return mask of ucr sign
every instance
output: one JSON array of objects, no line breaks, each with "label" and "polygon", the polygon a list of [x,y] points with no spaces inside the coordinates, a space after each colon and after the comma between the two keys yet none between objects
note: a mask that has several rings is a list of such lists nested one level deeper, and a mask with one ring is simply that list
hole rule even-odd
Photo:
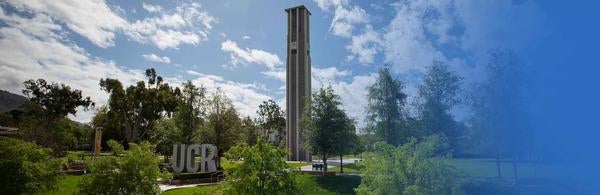
[{"label": "ucr sign", "polygon": [[[182,172],[186,172],[190,173],[195,172],[213,172],[217,171],[215,158],[217,155],[217,147],[211,144],[194,144],[190,145],[180,144],[174,144],[173,149],[173,171],[177,174]],[[200,162],[195,162],[195,158],[196,154],[200,156]]]}]

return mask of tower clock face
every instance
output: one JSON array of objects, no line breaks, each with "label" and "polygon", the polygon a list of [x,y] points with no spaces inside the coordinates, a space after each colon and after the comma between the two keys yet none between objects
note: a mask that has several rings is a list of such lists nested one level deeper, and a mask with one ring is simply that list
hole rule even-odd
[{"label": "tower clock face", "polygon": [[297,45],[296,42],[291,42],[290,46],[292,50],[293,49],[297,49]]}]

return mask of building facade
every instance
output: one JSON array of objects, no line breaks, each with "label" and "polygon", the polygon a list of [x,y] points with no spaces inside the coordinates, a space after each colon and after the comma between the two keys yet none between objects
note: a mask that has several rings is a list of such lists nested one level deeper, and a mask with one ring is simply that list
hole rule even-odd
[{"label": "building facade", "polygon": [[290,152],[288,160],[295,161],[312,161],[311,156],[309,152],[303,149],[302,144],[302,139],[300,125],[300,121],[305,109],[305,103],[310,100],[311,94],[311,69],[309,25],[309,17],[311,14],[306,7],[301,6],[286,9],[288,19],[287,50],[286,73],[286,109],[287,113],[286,122],[287,147]]}]

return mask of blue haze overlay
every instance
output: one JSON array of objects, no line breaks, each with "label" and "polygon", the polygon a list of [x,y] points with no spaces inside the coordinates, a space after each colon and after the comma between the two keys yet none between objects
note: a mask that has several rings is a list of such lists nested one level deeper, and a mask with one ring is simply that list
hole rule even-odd
[{"label": "blue haze overlay", "polygon": [[[378,69],[388,63],[396,77],[405,82],[405,91],[408,95],[409,114],[416,114],[411,106],[428,66],[438,61],[448,65],[449,69],[463,78],[461,90],[465,100],[451,110],[455,119],[470,125],[478,112],[468,103],[471,96],[482,92],[473,89],[489,80],[488,64],[493,63],[492,54],[498,52],[514,57],[514,63],[509,63],[515,74],[503,78],[505,82],[487,87],[498,87],[498,100],[493,103],[506,117],[494,121],[495,127],[509,129],[501,141],[507,153],[514,152],[558,166],[552,170],[569,185],[582,192],[600,191],[600,122],[600,1],[544,1],[540,0],[442,1],[368,1],[346,0],[282,1],[271,0],[217,1],[83,1],[7,0],[0,3],[0,89],[19,94],[25,80],[35,78],[64,83],[81,90],[100,106],[106,104],[108,96],[97,84],[101,78],[118,78],[128,85],[144,78],[143,70],[153,67],[171,83],[176,85],[188,80],[207,87],[210,92],[221,87],[242,115],[254,117],[259,104],[264,100],[273,99],[285,109],[286,16],[284,9],[303,4],[311,11],[311,53],[313,69],[313,90],[328,84],[341,96],[344,110],[358,122],[359,129],[364,127],[367,87],[375,81]],[[83,112],[70,118],[82,122],[89,122],[93,111]]]}]

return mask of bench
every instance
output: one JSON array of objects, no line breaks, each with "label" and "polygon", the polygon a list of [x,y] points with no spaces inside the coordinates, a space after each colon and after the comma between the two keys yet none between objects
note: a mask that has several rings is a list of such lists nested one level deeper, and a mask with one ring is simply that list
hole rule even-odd
[{"label": "bench", "polygon": [[316,164],[312,164],[312,169],[315,170],[323,170],[324,165],[320,163],[314,163]]}]

